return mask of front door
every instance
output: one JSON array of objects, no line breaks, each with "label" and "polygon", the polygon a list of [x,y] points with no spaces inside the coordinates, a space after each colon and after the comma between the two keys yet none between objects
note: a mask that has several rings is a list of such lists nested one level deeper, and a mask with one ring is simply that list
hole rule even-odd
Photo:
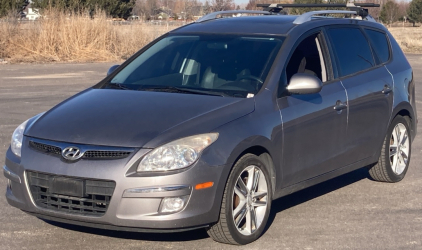
[{"label": "front door", "polygon": [[284,80],[287,84],[294,73],[304,73],[313,75],[321,79],[323,86],[320,92],[315,94],[304,94],[300,95],[285,93],[277,100],[281,112],[283,124],[283,159],[281,163],[283,178],[282,187],[286,187],[331,171],[344,166],[341,159],[345,152],[346,148],[343,143],[347,133],[347,117],[348,113],[346,92],[340,81],[335,81],[328,79],[327,66],[321,47],[323,42],[320,38],[320,33],[316,33],[305,38],[297,47],[291,56],[283,74]]}]

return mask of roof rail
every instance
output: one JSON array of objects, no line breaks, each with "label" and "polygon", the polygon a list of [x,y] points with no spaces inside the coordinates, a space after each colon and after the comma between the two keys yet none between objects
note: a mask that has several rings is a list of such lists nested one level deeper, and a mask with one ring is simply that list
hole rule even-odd
[{"label": "roof rail", "polygon": [[314,15],[325,14],[352,14],[356,15],[357,13],[356,11],[352,11],[336,10],[322,10],[320,11],[313,11],[307,12],[297,17],[293,22],[293,24],[301,24],[305,22],[310,21]]},{"label": "roof rail", "polygon": [[215,12],[205,15],[194,22],[199,23],[204,22],[210,20],[217,19],[218,16],[230,15],[243,14],[257,14],[266,15],[270,15],[274,14],[268,11],[264,11],[246,10],[232,10],[228,11],[223,11]]}]

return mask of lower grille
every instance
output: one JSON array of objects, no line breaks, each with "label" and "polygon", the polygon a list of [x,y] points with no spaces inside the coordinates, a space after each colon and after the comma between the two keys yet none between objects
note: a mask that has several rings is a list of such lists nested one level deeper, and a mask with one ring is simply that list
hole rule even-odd
[{"label": "lower grille", "polygon": [[67,213],[83,215],[96,216],[100,217],[106,213],[111,200],[111,198],[115,188],[115,181],[95,180],[60,176],[36,172],[31,171],[27,171],[27,177],[32,197],[37,206],[47,209]]}]

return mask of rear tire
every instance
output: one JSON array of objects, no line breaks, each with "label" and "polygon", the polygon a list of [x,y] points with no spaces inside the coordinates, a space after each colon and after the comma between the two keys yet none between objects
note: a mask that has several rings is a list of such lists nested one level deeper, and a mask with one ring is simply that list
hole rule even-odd
[{"label": "rear tire", "polygon": [[385,138],[383,144],[378,162],[370,168],[369,173],[372,179],[381,182],[388,182],[392,183],[401,181],[404,177],[409,167],[411,154],[411,142],[409,125],[406,119],[401,116],[396,116],[392,122],[388,130]]},{"label": "rear tire", "polygon": [[222,201],[220,212],[219,221],[207,229],[208,235],[215,241],[228,244],[239,245],[243,245],[253,242],[261,236],[267,223],[271,207],[272,197],[271,179],[267,168],[257,155],[250,154],[246,154],[239,159],[232,170],[227,181]]}]

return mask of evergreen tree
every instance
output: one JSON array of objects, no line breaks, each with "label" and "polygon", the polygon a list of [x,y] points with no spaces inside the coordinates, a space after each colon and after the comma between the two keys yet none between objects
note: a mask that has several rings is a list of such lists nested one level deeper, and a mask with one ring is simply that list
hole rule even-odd
[{"label": "evergreen tree", "polygon": [[408,15],[409,19],[413,22],[422,22],[422,0],[412,0],[412,1],[409,6]]},{"label": "evergreen tree", "polygon": [[398,6],[395,2],[391,1],[388,1],[387,3],[383,5],[380,15],[380,20],[386,23],[390,24],[398,20],[399,17],[398,12]]},{"label": "evergreen tree", "polygon": [[83,11],[88,11],[91,13],[93,13],[97,7],[98,8],[104,10],[107,15],[114,17],[125,18],[129,17],[132,10],[134,6],[135,2],[134,0],[33,0],[33,6],[40,9],[40,10],[52,7],[64,11],[68,11],[76,13]]},{"label": "evergreen tree", "polygon": [[0,0],[0,17],[3,17],[7,15],[12,11],[18,14],[29,4],[28,0]]}]

